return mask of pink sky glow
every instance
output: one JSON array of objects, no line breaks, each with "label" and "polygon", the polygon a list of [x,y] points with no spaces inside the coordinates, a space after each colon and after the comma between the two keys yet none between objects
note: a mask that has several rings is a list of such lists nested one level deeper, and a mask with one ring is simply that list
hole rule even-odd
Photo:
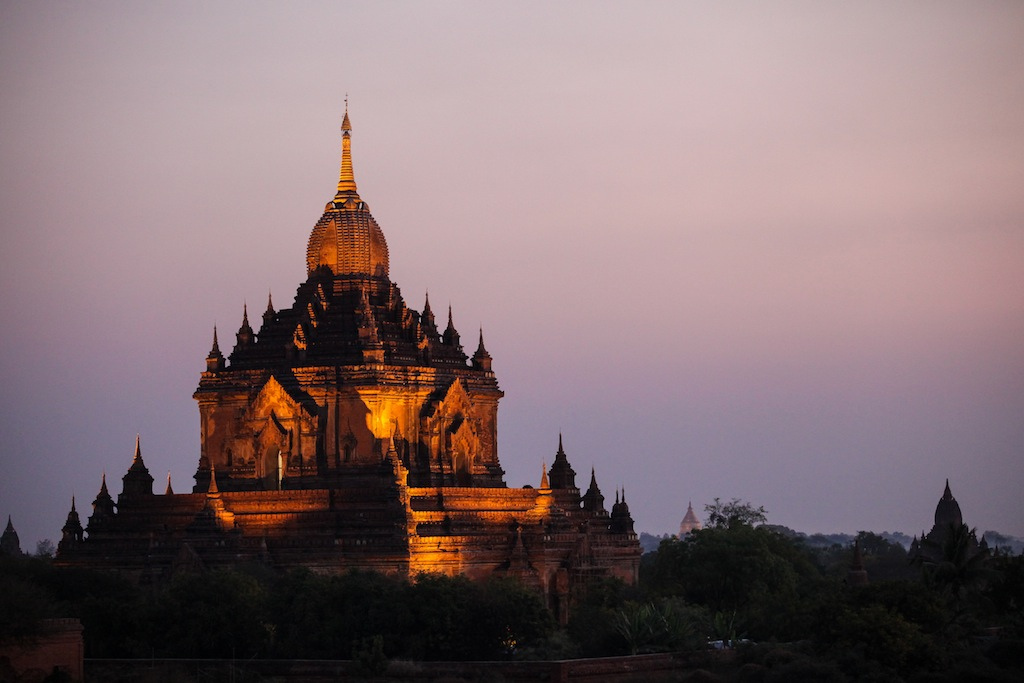
[{"label": "pink sky glow", "polygon": [[770,521],[808,532],[926,529],[948,476],[968,525],[1024,535],[1024,3],[653,2],[519,3],[8,2],[0,5],[0,200],[4,248],[0,254],[1,515],[11,515],[27,550],[40,538],[57,540],[73,493],[86,514],[105,469],[116,496],[139,432],[145,460],[159,485],[170,470],[177,491],[190,489],[199,449],[198,412],[192,397],[216,323],[228,348],[245,303],[261,312],[271,290],[277,306],[288,305],[305,274],[305,242],[336,182],[344,97],[349,96],[356,181],[389,241],[392,278],[417,311],[428,289],[436,311],[451,303],[463,340],[482,327],[502,389],[498,451],[510,486],[538,483],[542,461],[551,462],[561,431],[570,460],[584,485],[593,465],[606,498],[623,485],[639,531],[674,532],[691,498],[698,513],[715,497],[747,499],[768,509]]}]

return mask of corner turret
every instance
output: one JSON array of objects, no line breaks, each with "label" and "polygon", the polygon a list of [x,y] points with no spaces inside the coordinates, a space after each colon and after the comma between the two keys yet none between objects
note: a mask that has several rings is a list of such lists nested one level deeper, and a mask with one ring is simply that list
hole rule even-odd
[{"label": "corner turret", "polygon": [[385,352],[378,333],[378,325],[368,298],[366,289],[361,289],[360,294],[360,303],[356,312],[359,338],[362,344],[362,355],[364,363],[383,363],[385,358]]},{"label": "corner turret", "polygon": [[444,344],[461,350],[460,335],[456,330],[453,323],[452,309],[449,304],[448,313],[448,323],[442,337],[442,341]]},{"label": "corner turret", "polygon": [[562,436],[560,432],[558,447],[554,461],[550,469],[550,474],[551,487],[554,489],[566,490],[574,492],[578,494],[578,489],[575,483],[575,473],[568,461],[563,447]]},{"label": "corner turret", "polygon": [[208,372],[217,372],[225,369],[225,359],[219,348],[216,325],[214,326],[212,347],[206,359],[207,369]]},{"label": "corner turret", "polygon": [[634,534],[634,522],[631,516],[629,508],[626,502],[624,489],[622,489],[620,501],[618,490],[616,493],[616,501],[612,508],[610,529],[613,533],[628,534]]},{"label": "corner turret", "polygon": [[139,436],[137,435],[134,455],[132,463],[123,479],[122,496],[130,497],[140,495],[152,495],[153,478],[144,463],[141,455],[140,442]]},{"label": "corner turret", "polygon": [[247,313],[247,305],[243,302],[243,320],[239,329],[236,335],[236,345],[233,354],[251,345],[255,338],[255,334],[248,320]]},{"label": "corner turret", "polygon": [[268,291],[268,301],[267,308],[264,312],[262,317],[263,319],[261,330],[271,325],[275,319],[276,313],[272,301],[272,294]]},{"label": "corner turret", "polygon": [[592,473],[589,487],[582,499],[584,509],[594,515],[607,515],[607,511],[604,507],[604,497],[601,492],[596,481],[596,476],[594,468],[592,466]]},{"label": "corner turret", "polygon": [[88,521],[87,530],[91,536],[94,532],[103,528],[105,524],[112,520],[116,515],[115,508],[115,504],[109,493],[104,472],[102,476],[100,490],[92,504],[93,508],[93,512]]},{"label": "corner turret", "polygon": [[58,545],[58,552],[64,552],[73,548],[84,540],[84,530],[81,524],[79,514],[77,513],[74,496],[72,496],[71,508],[68,514],[65,524],[62,529],[62,538]]},{"label": "corner turret", "polygon": [[423,332],[429,341],[437,341],[440,337],[437,329],[435,317],[431,309],[429,301],[429,291],[425,297],[425,301],[422,313],[420,317],[420,324]]},{"label": "corner turret", "polygon": [[482,326],[480,329],[478,346],[472,358],[473,367],[480,370],[488,372],[492,371],[492,358],[485,348],[482,331]]}]

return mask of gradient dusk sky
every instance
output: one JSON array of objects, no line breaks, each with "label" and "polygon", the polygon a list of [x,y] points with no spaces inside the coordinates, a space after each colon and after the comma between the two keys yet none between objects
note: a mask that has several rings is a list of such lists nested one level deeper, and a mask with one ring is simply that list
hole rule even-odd
[{"label": "gradient dusk sky", "polygon": [[246,301],[258,321],[270,290],[278,307],[289,305],[305,273],[305,241],[336,185],[345,94],[349,99],[356,180],[389,242],[392,278],[417,311],[428,289],[435,312],[453,306],[455,324],[471,349],[481,325],[502,389],[498,452],[510,486],[536,485],[562,436],[584,489],[593,465],[607,500],[623,485],[639,531],[675,532],[690,499],[698,511],[715,497],[739,497],[767,507],[769,521],[812,533],[928,529],[947,476],[969,525],[1024,536],[1024,2],[430,2],[2,2],[0,6],[0,128],[2,461],[0,515],[11,515],[27,551],[41,538],[58,539],[73,493],[85,520],[105,469],[116,497],[138,434],[159,493],[169,470],[177,492],[190,490],[200,448],[196,388],[216,323],[228,352]]}]

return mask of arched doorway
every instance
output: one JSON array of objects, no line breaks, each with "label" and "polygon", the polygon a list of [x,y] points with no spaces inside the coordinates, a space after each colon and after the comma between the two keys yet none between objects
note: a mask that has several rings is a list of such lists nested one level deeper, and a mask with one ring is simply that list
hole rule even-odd
[{"label": "arched doorway", "polygon": [[458,486],[472,486],[472,459],[463,449],[457,449],[452,456],[453,466],[455,478],[455,484]]},{"label": "arched doorway", "polygon": [[281,453],[278,445],[271,445],[264,450],[263,456],[261,459],[261,467],[260,476],[262,484],[264,490],[279,490],[281,487],[281,476],[282,470]]}]

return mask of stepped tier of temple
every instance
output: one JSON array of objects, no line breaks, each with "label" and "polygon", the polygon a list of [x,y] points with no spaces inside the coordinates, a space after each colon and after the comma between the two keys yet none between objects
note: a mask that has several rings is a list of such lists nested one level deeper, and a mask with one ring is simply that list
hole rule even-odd
[{"label": "stepped tier of temple", "polygon": [[497,408],[502,395],[480,330],[473,355],[465,353],[450,310],[442,331],[426,299],[422,311],[410,309],[389,274],[388,247],[383,233],[357,192],[351,156],[351,128],[347,111],[342,126],[342,161],[336,193],[312,231],[307,244],[307,275],[290,307],[275,310],[271,299],[256,331],[245,308],[232,351],[225,357],[216,331],[195,396],[200,412],[200,456],[191,493],[156,493],[138,443],[116,503],[103,482],[84,530],[73,502],[58,553],[58,562],[114,569],[143,581],[161,581],[178,571],[260,562],[282,569],[300,566],[331,573],[357,568],[409,574],[434,571],[481,578],[497,574],[513,575],[538,588],[562,614],[574,587],[595,578],[613,576],[634,582],[641,553],[623,491],[608,513],[593,471],[588,492],[581,494],[561,442],[538,487],[508,488],[497,453]]}]

